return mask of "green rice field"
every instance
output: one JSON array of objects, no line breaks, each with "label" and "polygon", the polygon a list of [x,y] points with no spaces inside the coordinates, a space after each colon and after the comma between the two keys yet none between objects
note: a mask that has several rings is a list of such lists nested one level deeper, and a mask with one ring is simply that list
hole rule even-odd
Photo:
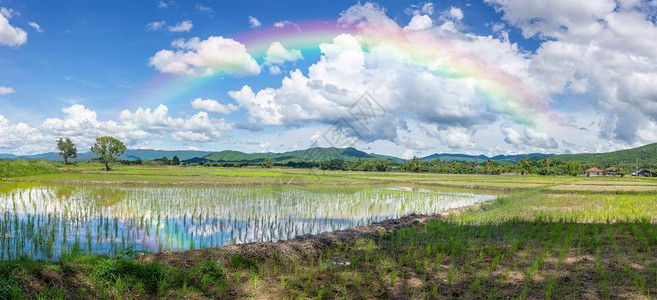
[{"label": "green rice field", "polygon": [[[96,165],[62,166],[61,173],[16,177],[0,181],[0,233],[3,259],[0,263],[0,298],[30,299],[99,298],[284,299],[507,299],[651,299],[657,296],[657,179],[645,178],[453,175],[359,172],[165,167],[122,167],[106,174]],[[407,223],[380,223],[395,229],[358,230],[332,233],[338,230],[413,214],[432,214],[463,206],[468,208],[414,220]]]}]

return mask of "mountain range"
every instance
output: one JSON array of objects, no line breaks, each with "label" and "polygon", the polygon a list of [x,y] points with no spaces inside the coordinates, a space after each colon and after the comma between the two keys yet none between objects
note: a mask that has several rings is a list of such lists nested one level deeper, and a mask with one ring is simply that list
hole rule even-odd
[{"label": "mountain range", "polygon": [[[316,147],[308,149],[284,152],[248,153],[231,150],[226,150],[217,152],[185,150],[162,150],[140,149],[129,149],[118,159],[125,160],[133,160],[140,159],[145,161],[158,159],[164,157],[172,158],[174,155],[179,157],[181,161],[192,162],[234,162],[257,163],[261,162],[266,158],[272,158],[275,162],[284,163],[291,161],[325,161],[335,159],[341,159],[346,161],[387,159],[391,162],[402,163],[407,160],[398,157],[369,153],[353,148],[327,148]],[[431,161],[438,158],[442,161],[462,161],[469,162],[490,160],[499,162],[514,163],[526,157],[535,160],[547,158],[557,161],[577,161],[590,164],[609,165],[627,164],[634,163],[636,159],[643,165],[657,165],[657,143],[636,148],[604,153],[558,154],[560,155],[535,153],[512,155],[500,155],[494,156],[445,153],[437,153],[419,158],[423,161]],[[11,154],[0,154],[0,159],[41,159],[55,161],[61,161],[61,157],[55,152],[49,152],[40,154],[20,156]],[[71,161],[89,161],[96,156],[90,152],[79,153],[78,158]]]}]

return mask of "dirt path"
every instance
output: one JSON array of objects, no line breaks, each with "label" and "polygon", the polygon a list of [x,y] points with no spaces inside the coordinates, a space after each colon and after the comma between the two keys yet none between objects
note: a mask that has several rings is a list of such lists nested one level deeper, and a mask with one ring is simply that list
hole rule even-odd
[{"label": "dirt path", "polygon": [[180,252],[169,251],[165,252],[140,256],[137,260],[145,262],[162,262],[173,266],[182,267],[191,265],[193,261],[211,259],[222,259],[238,254],[258,258],[267,258],[276,257],[286,259],[295,259],[307,256],[318,256],[319,252],[334,247],[338,247],[346,243],[350,244],[360,239],[367,238],[375,238],[408,226],[421,225],[432,220],[445,219],[448,215],[461,214],[469,210],[480,210],[480,204],[448,210],[440,213],[428,215],[411,215],[397,219],[392,219],[357,227],[314,235],[307,234],[299,236],[293,239],[283,241],[239,244],[213,248]]}]

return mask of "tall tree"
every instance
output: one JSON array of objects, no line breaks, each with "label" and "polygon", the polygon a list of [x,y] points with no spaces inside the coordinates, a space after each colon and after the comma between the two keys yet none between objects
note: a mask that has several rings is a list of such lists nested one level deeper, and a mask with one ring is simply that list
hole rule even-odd
[{"label": "tall tree", "polygon": [[77,149],[76,145],[72,142],[70,138],[61,138],[57,140],[57,147],[59,151],[59,155],[63,158],[64,162],[64,164],[68,164],[68,159],[71,158],[76,158],[77,156]]},{"label": "tall tree", "polygon": [[180,159],[175,155],[174,155],[171,161],[171,164],[174,165],[180,165]]},{"label": "tall tree", "polygon": [[274,160],[272,158],[268,157],[266,157],[263,162],[263,166],[267,168],[272,168],[274,163]]},{"label": "tall tree", "polygon": [[415,155],[412,159],[407,162],[407,165],[410,171],[415,172],[419,172],[422,166],[422,161],[416,156]]},{"label": "tall tree", "polygon": [[528,159],[530,158],[524,157],[523,159],[518,162],[517,166],[519,169],[521,173],[521,175],[525,175],[525,174],[530,172],[531,166],[531,160]]},{"label": "tall tree", "polygon": [[111,136],[104,136],[96,139],[95,145],[91,147],[90,150],[91,151],[98,155],[98,159],[105,165],[105,170],[107,171],[111,170],[109,166],[110,163],[116,160],[116,158],[124,153],[126,149],[125,145],[119,140]]}]

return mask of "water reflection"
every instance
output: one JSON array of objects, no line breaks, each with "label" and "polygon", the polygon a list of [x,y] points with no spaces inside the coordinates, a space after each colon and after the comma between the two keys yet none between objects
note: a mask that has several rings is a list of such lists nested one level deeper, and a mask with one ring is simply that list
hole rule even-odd
[{"label": "water reflection", "polygon": [[371,189],[347,192],[339,188],[310,191],[288,186],[280,187],[190,188],[158,188],[70,187],[39,187],[15,190],[6,194],[0,194],[0,258],[8,259],[26,255],[36,258],[55,259],[72,246],[88,252],[114,255],[129,247],[135,250],[145,250],[154,252],[172,250],[176,251],[250,242],[273,241],[292,238],[304,234],[316,234],[403,216],[413,213],[432,213],[494,199],[496,196],[461,193],[451,193],[403,188]]}]

